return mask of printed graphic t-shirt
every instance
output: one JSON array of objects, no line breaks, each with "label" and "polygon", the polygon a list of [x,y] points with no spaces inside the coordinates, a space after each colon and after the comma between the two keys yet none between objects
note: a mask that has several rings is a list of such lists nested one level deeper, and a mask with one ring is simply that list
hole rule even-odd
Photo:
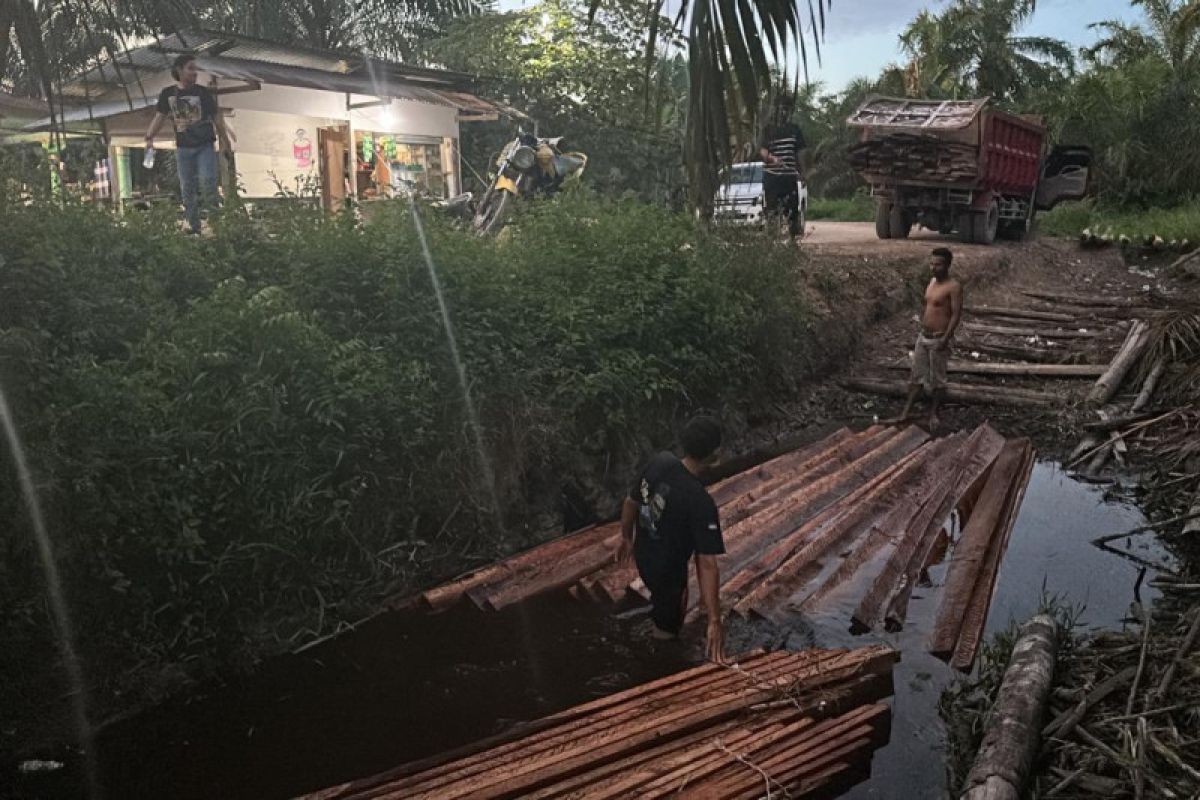
[{"label": "printed graphic t-shirt", "polygon": [[629,497],[640,505],[635,546],[639,559],[650,558],[665,567],[685,568],[692,553],[719,555],[725,552],[717,507],[703,485],[673,453],[663,452],[651,459],[631,489]]},{"label": "printed graphic t-shirt", "polygon": [[216,139],[214,120],[217,110],[217,105],[213,95],[207,88],[197,85],[184,89],[174,86],[165,87],[160,94],[156,108],[158,112],[168,116],[173,123],[177,147],[199,147],[213,143]]}]

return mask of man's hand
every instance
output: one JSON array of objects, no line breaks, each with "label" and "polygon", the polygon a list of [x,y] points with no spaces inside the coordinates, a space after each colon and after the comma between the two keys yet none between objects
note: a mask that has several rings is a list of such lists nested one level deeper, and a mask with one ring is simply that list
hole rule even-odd
[{"label": "man's hand", "polygon": [[625,536],[621,536],[618,545],[615,555],[614,561],[617,566],[622,567],[628,566],[631,561],[632,555],[632,541]]},{"label": "man's hand", "polygon": [[940,352],[943,352],[949,349],[951,344],[951,337],[948,335],[944,335],[939,339],[935,349]]},{"label": "man's hand", "polygon": [[723,623],[719,617],[709,619],[707,627],[705,653],[708,660],[718,664],[725,664]]}]

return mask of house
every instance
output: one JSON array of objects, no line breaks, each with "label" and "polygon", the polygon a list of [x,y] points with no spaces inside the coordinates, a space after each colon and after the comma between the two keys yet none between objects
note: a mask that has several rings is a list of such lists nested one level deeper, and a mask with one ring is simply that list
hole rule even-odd
[{"label": "house", "polygon": [[0,87],[0,138],[24,134],[24,128],[28,125],[48,114],[48,105],[41,100],[17,96]]},{"label": "house", "polygon": [[[195,54],[201,82],[213,91],[235,142],[236,187],[243,198],[268,198],[290,193],[319,192],[326,208],[337,208],[346,198],[369,199],[382,196],[404,182],[435,196],[450,197],[461,190],[459,134],[461,123],[520,114],[469,93],[467,76],[442,70],[415,68],[371,57],[275,43],[235,34],[199,30],[180,32],[127,51],[72,78],[62,86],[63,101],[74,105],[58,115],[57,126],[71,135],[99,135],[108,144],[108,164],[100,165],[116,190],[111,193],[117,203],[129,199],[143,178],[143,139],[161,89],[173,84],[169,64],[181,53]],[[173,148],[168,125],[155,147]],[[48,131],[54,123],[46,117],[30,127]]]}]

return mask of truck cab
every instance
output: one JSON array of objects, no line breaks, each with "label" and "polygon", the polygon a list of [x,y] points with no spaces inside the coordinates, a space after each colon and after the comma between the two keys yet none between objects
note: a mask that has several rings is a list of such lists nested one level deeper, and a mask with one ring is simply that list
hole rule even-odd
[{"label": "truck cab", "polygon": [[[738,225],[761,226],[765,225],[765,193],[763,183],[763,161],[734,163],[728,172],[722,174],[722,183],[714,199],[714,215],[717,222]],[[797,182],[799,195],[800,228],[804,229],[808,200],[808,189],[801,177]]]}]

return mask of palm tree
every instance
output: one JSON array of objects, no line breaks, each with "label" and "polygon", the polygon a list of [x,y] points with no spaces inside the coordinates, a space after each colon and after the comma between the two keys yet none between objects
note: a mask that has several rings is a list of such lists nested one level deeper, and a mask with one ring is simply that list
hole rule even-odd
[{"label": "palm tree", "polygon": [[1075,62],[1068,43],[1053,38],[1020,36],[1019,31],[1035,11],[1035,0],[958,0],[941,14],[921,13],[901,35],[901,45],[910,58],[905,70],[906,93],[916,96],[951,97],[966,95],[987,95],[1002,101],[1012,101],[1024,96],[1029,90],[1051,84],[1071,74]]},{"label": "palm tree", "polygon": [[1180,3],[1175,0],[1131,0],[1133,5],[1142,7],[1149,26],[1130,25],[1114,19],[1095,23],[1090,27],[1104,32],[1104,38],[1087,51],[1087,56],[1096,62],[1117,65],[1127,65],[1148,58],[1158,60],[1168,65],[1175,76],[1181,79],[1196,75],[1200,62],[1200,0]]}]

